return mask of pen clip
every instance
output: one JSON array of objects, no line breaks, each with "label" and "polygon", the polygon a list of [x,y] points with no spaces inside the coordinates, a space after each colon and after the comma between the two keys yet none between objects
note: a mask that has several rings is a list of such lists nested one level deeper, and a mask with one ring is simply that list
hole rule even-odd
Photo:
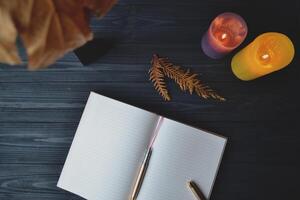
[{"label": "pen clip", "polygon": [[152,153],[152,147],[149,147],[146,152],[142,163],[141,164],[133,189],[130,199],[133,200],[135,200],[137,197],[141,188],[146,172],[147,171],[150,160]]},{"label": "pen clip", "polygon": [[187,181],[189,182],[187,183],[190,189],[193,193],[194,195],[197,199],[198,200],[206,200],[206,197],[205,199],[204,195],[196,183],[192,180],[189,180],[191,181]]}]

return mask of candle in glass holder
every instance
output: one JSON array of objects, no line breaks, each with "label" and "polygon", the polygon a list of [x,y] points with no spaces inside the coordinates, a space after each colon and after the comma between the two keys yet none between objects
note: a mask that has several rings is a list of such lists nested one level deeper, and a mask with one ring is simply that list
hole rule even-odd
[{"label": "candle in glass holder", "polygon": [[244,40],[247,34],[248,30],[246,22],[244,21],[242,17],[234,13],[227,12],[217,16],[212,22],[208,30],[205,34],[202,39],[202,44],[201,42],[202,49],[206,55],[212,58],[216,59],[221,58],[239,46]]},{"label": "candle in glass holder", "polygon": [[294,47],[292,41],[285,35],[280,33],[272,32],[268,32],[270,33],[265,33],[259,36],[251,43],[235,55],[232,60],[231,64],[233,73],[241,80],[251,80],[265,75],[281,69],[288,65],[292,60],[294,56],[295,52]]}]

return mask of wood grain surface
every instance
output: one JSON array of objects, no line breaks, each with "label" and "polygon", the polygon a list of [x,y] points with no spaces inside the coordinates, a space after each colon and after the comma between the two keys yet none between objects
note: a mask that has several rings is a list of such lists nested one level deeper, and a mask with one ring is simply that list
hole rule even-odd
[{"label": "wood grain surface", "polygon": [[[293,1],[208,0],[187,0],[183,1],[165,0],[122,0],[100,21],[93,19],[91,24],[97,38],[112,39],[116,42],[107,53],[91,64],[84,67],[74,53],[69,54],[47,69],[29,73],[24,66],[14,66],[0,65],[0,200],[79,200],[80,198],[55,187],[90,90],[102,94],[191,125],[218,133],[228,137],[229,141],[211,198],[217,200],[290,199],[299,199],[300,166],[299,161],[300,145],[299,110],[300,63],[298,51],[299,47],[300,25],[299,2]],[[235,78],[230,69],[230,61],[235,52],[244,47],[258,35],[270,31],[284,32],[293,40],[296,50],[296,56],[291,65],[280,72],[249,82],[242,82]],[[171,81],[167,83],[173,98],[172,102],[164,102],[154,89],[147,74],[153,52],[168,57],[174,62],[188,67],[200,74],[201,79],[227,98],[226,102],[207,101],[181,92]],[[201,37],[208,27],[211,20],[218,14],[227,11],[233,11],[243,16],[249,25],[249,34],[245,42],[234,52],[222,60],[211,60],[204,55],[200,47]],[[79,53],[79,58],[100,52],[101,46],[84,46]]]}]

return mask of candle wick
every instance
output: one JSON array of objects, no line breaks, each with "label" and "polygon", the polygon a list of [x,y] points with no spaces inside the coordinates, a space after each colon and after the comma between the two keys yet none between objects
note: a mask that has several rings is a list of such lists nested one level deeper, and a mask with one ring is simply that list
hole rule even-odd
[{"label": "candle wick", "polygon": [[224,33],[221,35],[221,38],[222,40],[226,39],[227,35],[228,34]]},{"label": "candle wick", "polygon": [[263,56],[262,54],[262,59],[266,60],[267,59],[270,57],[268,54],[264,54]]}]

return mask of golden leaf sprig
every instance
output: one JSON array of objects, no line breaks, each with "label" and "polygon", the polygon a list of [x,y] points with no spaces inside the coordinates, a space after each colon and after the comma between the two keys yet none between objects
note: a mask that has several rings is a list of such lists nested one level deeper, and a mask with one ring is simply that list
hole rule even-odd
[{"label": "golden leaf sprig", "polygon": [[175,81],[179,86],[182,91],[189,91],[190,94],[196,93],[199,96],[206,99],[211,98],[221,101],[225,101],[225,98],[218,94],[208,86],[202,83],[197,77],[198,75],[194,73],[191,73],[189,69],[188,70],[184,70],[179,66],[173,64],[168,58],[160,57],[156,54],[154,54],[151,62],[152,66],[149,72],[150,74],[150,79],[154,84],[155,88],[159,93],[166,101],[170,101],[171,99],[165,84],[164,77],[165,76]]},{"label": "golden leaf sprig", "polygon": [[157,55],[154,55],[152,60],[151,62],[152,66],[149,71],[150,77],[150,79],[153,83],[155,88],[164,99],[164,100],[168,101],[172,100],[171,99],[169,95],[167,88],[166,90],[166,85],[164,81],[164,75],[162,70],[162,66],[161,66]]}]

